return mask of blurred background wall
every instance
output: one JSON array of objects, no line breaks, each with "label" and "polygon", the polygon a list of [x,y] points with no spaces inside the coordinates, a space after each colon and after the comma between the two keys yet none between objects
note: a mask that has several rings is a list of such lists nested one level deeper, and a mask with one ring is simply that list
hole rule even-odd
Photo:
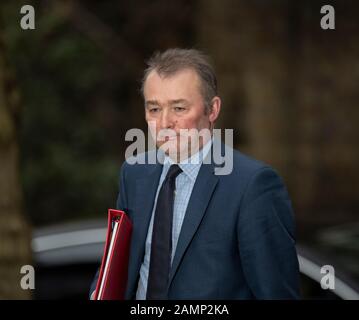
[{"label": "blurred background wall", "polygon": [[[131,128],[146,128],[143,112],[143,104],[139,89],[145,60],[156,50],[178,47],[203,49],[211,57],[217,70],[220,94],[223,99],[223,107],[218,124],[218,128],[234,128],[236,148],[274,166],[284,178],[291,195],[296,215],[298,240],[310,242],[317,229],[358,222],[359,196],[358,144],[359,96],[359,3],[353,0],[333,1],[246,0],[142,1],[8,1],[0,3],[0,189],[1,193],[0,222],[0,256],[10,264],[1,263],[0,277],[7,275],[13,262],[19,265],[31,260],[28,244],[32,228],[67,221],[105,217],[107,208],[115,206],[119,170],[127,145],[124,139],[126,131]],[[36,11],[36,30],[20,29],[20,7],[25,4],[32,4]],[[321,30],[320,7],[331,3],[336,11],[336,30]],[[16,245],[18,256],[12,254],[16,243],[23,243],[23,250]]]},{"label": "blurred background wall", "polygon": [[304,227],[314,227],[356,220],[359,206],[359,171],[357,167],[359,152],[358,145],[359,95],[359,47],[357,39],[359,31],[359,6],[353,1],[338,1],[333,4],[336,9],[337,30],[323,31],[320,27],[320,8],[329,1],[203,1],[197,32],[200,43],[212,53],[218,69],[222,94],[225,102],[220,126],[236,128],[238,134],[237,147],[274,165],[284,175],[291,192],[296,208],[298,222]]}]

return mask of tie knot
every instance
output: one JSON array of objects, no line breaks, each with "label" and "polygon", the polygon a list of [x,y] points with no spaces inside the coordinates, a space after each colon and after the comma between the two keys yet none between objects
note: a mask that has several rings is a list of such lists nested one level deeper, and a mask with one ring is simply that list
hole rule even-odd
[{"label": "tie knot", "polygon": [[166,179],[170,180],[174,180],[182,171],[182,170],[178,165],[174,164],[175,165],[171,165],[166,176]]}]

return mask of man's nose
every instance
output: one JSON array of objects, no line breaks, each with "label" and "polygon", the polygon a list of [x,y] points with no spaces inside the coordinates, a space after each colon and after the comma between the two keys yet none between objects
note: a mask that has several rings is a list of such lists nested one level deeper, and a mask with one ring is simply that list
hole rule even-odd
[{"label": "man's nose", "polygon": [[165,109],[161,114],[160,123],[161,129],[173,128],[173,119],[169,111]]}]

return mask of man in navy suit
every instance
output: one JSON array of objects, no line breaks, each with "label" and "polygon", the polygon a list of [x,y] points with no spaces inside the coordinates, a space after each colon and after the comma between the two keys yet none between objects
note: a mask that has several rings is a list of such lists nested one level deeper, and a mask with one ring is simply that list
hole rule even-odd
[{"label": "man in navy suit", "polygon": [[[116,208],[125,210],[134,224],[130,252],[126,299],[299,299],[299,270],[295,244],[293,212],[288,194],[282,180],[270,166],[246,156],[215,140],[212,135],[199,139],[198,143],[188,142],[188,137],[182,134],[183,129],[208,130],[211,134],[221,108],[221,101],[217,94],[216,77],[212,67],[205,56],[197,50],[172,49],[156,54],[150,59],[144,76],[143,91],[146,118],[157,145],[157,154],[162,154],[161,162],[157,157],[155,163],[148,163],[152,153],[142,154],[143,160],[131,165],[127,160],[121,168],[119,195]],[[213,157],[216,147],[220,146],[225,162],[231,162],[230,172],[222,172],[227,163],[217,164]],[[94,291],[97,279],[96,274],[90,293]]]}]

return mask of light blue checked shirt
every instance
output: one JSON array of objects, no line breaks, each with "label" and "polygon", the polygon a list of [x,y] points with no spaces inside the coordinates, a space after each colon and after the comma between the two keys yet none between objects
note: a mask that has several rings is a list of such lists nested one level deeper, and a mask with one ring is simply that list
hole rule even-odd
[{"label": "light blue checked shirt", "polygon": [[[183,170],[177,177],[175,182],[176,186],[173,215],[172,236],[172,248],[171,262],[174,256],[180,232],[190,197],[198,174],[204,158],[206,157],[211,147],[212,141],[211,139],[201,150],[183,162],[179,163],[179,167]],[[147,285],[149,271],[153,223],[155,210],[157,203],[157,199],[160,188],[166,176],[170,166],[174,163],[172,159],[166,156],[164,160],[163,167],[157,191],[146,240],[144,259],[140,269],[140,276],[136,296],[136,300],[146,300]]]}]

